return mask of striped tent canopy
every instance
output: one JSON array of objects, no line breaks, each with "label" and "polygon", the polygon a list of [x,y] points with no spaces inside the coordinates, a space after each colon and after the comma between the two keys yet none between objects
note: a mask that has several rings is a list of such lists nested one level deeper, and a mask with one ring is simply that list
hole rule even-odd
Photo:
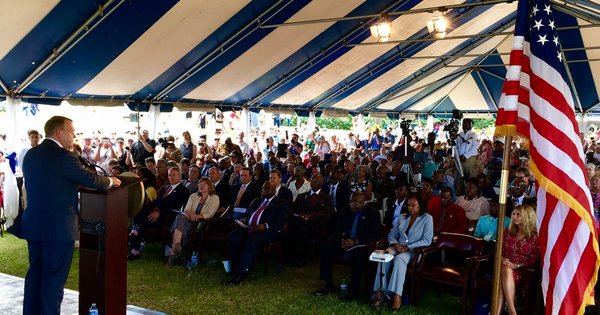
[{"label": "striped tent canopy", "polygon": [[[17,2],[2,0],[7,8],[0,19],[0,79],[3,92],[0,97],[12,96],[36,103],[57,104],[66,99],[75,104],[92,105],[159,104],[164,112],[175,107],[204,109],[214,107],[283,110],[399,113],[448,113],[455,109],[473,113],[496,113],[508,61],[516,11],[516,1],[406,0],[281,0],[202,0],[109,0],[105,1],[57,0],[22,0]],[[554,3],[555,21],[567,66],[577,112],[600,112],[598,89],[600,84],[600,38],[597,34],[600,21],[600,1],[582,0],[560,1]],[[379,43],[368,29],[383,17],[392,21],[391,37],[387,43]],[[436,40],[426,27],[428,21],[443,14],[448,21],[448,31],[444,40]]]}]

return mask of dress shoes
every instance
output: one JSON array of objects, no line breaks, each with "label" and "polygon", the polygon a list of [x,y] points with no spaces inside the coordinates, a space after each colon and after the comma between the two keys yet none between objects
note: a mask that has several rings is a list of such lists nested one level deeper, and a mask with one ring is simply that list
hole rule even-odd
[{"label": "dress shoes", "polygon": [[313,293],[316,296],[324,296],[329,294],[335,292],[335,290],[333,286],[331,286],[325,285],[325,286],[318,290]]},{"label": "dress shoes", "polygon": [[245,281],[247,275],[245,274],[237,274],[229,280],[227,281],[227,285],[238,285]]},{"label": "dress shoes", "polygon": [[141,254],[137,254],[129,253],[127,257],[128,262],[129,261],[133,261],[138,260],[141,258],[140,255]]},{"label": "dress shoes", "polygon": [[391,308],[394,311],[399,310],[401,306],[401,302],[402,298],[401,296],[396,294],[392,297]]}]

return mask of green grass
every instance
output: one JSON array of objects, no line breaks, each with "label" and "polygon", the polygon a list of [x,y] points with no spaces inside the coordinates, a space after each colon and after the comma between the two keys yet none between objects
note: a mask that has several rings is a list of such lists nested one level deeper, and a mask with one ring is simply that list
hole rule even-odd
[{"label": "green grass", "polygon": [[[227,279],[221,264],[203,264],[190,272],[182,266],[170,268],[164,266],[159,256],[159,245],[148,245],[144,251],[142,259],[128,264],[128,294],[127,303],[172,314],[372,314],[380,312],[369,307],[366,300],[347,303],[339,301],[336,296],[316,297],[310,293],[323,284],[318,278],[318,263],[313,263],[301,269],[286,266],[282,273],[276,273],[274,262],[269,275],[263,275],[262,264],[257,266],[245,283],[234,287],[223,285]],[[17,276],[24,277],[28,267],[26,242],[6,233],[4,238],[0,238],[0,272]],[[429,293],[422,299],[419,307],[406,306],[402,308],[401,314],[460,314],[460,299],[459,295]],[[78,251],[76,250],[66,287],[78,291]],[[350,273],[348,268],[335,266],[337,281]],[[389,310],[384,310],[383,314],[391,314]],[[220,260],[216,253],[214,258]]]}]

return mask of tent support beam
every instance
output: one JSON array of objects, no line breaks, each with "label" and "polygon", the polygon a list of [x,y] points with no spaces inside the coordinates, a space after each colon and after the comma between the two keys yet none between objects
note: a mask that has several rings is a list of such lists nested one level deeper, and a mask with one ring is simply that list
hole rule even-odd
[{"label": "tent support beam", "polygon": [[486,0],[480,2],[440,6],[400,11],[385,13],[365,15],[358,16],[342,17],[299,21],[276,24],[261,25],[261,28],[275,28],[287,26],[293,26],[313,24],[324,23],[329,23],[341,21],[362,20],[366,19],[381,18],[384,14],[390,17],[413,14],[428,13],[432,13],[436,11],[445,12],[451,9],[467,8],[488,5],[493,5],[501,3],[511,3],[515,0],[492,0],[484,1]]},{"label": "tent support beam", "polygon": [[505,81],[505,78],[496,74],[492,72],[487,70],[488,69],[483,68],[479,67],[481,68],[478,68],[478,71],[484,72],[489,75],[502,81]]},{"label": "tent support beam", "polygon": [[[288,82],[296,78],[318,63],[319,59],[324,59],[330,56],[343,47],[338,45],[354,40],[353,36],[358,32],[357,37],[363,30],[363,24],[324,49],[318,54],[305,62],[266,89],[258,95],[247,102],[245,105],[251,106],[259,102],[264,98]],[[382,11],[387,13],[387,11],[400,3],[402,1],[397,1]],[[366,22],[370,23],[371,21]]]},{"label": "tent support beam", "polygon": [[52,53],[37,67],[26,78],[15,90],[15,94],[19,94],[24,90],[55,63],[59,60],[72,48],[76,45],[96,28],[100,24],[118,8],[125,2],[125,0],[121,0],[112,7],[108,12],[103,12],[106,10],[113,4],[114,0],[108,0],[102,5],[78,28],[59,46],[53,49]]},{"label": "tent support beam", "polygon": [[9,92],[8,88],[7,87],[3,82],[4,81],[0,80],[0,86],[4,92],[8,94]]},{"label": "tent support beam", "polygon": [[591,111],[596,108],[600,106],[600,102],[596,104],[587,109],[586,113]]},{"label": "tent support beam", "polygon": [[428,114],[433,114],[433,111],[439,107],[445,100],[449,98],[450,94],[464,81],[468,76],[472,74],[473,70],[474,69],[470,69],[454,86],[429,112]]},{"label": "tent support beam", "polygon": [[[446,55],[415,56],[399,57],[402,59],[432,59],[453,58],[458,56],[452,55],[444,54]],[[510,55],[510,52],[506,52],[504,53],[492,53],[470,54],[460,55],[461,58],[479,57],[500,56],[506,56]],[[571,51],[594,50],[600,49],[600,46],[589,46],[591,47],[571,48],[563,49],[563,52]]]},{"label": "tent support beam", "polygon": [[[353,44],[347,45],[350,47],[361,46],[384,45],[395,45],[403,43],[408,43],[425,42],[445,40],[465,39],[478,38],[482,38],[500,36],[512,35],[515,33],[512,31],[506,31],[504,32],[497,32],[477,34],[472,34],[452,36],[447,36],[443,38],[437,38],[431,37],[416,39],[396,40],[392,40],[385,42],[372,42]],[[574,26],[563,27],[555,28],[560,31],[567,30],[573,30],[589,28],[596,27],[600,27],[600,23],[595,24],[590,24]]]},{"label": "tent support beam", "polygon": [[[445,65],[445,67],[452,68],[475,68],[496,67],[506,67],[510,64],[506,64],[502,63],[503,64],[496,64],[474,65],[465,64],[459,65]],[[592,62],[600,61],[600,58],[591,58],[593,59],[588,59],[568,60],[564,60],[563,63],[569,64],[573,63]]]},{"label": "tent support beam", "polygon": [[569,15],[579,18],[593,24],[597,24],[600,23],[600,19],[596,18],[597,13],[593,12],[588,8],[577,4],[572,1],[568,1],[564,0],[561,2],[554,0],[550,0],[551,3],[557,10]]},{"label": "tent support beam", "polygon": [[[492,96],[486,83],[481,75],[480,71],[475,71],[481,82],[487,95],[491,101],[493,106],[494,106],[496,113],[498,110],[498,105],[495,100]],[[490,109],[492,109],[491,107]]]},{"label": "tent support beam", "polygon": [[[158,100],[168,97],[166,95],[210,64],[222,55],[250,35],[253,30],[259,28],[261,24],[260,21],[279,5],[285,1],[279,0],[253,20],[248,23],[241,29],[230,37],[200,60],[193,64],[194,65],[166,86],[152,99],[154,100]],[[291,1],[284,5],[284,7],[291,3]],[[275,14],[283,8],[276,10]],[[244,32],[248,32],[246,34],[240,37]]]}]

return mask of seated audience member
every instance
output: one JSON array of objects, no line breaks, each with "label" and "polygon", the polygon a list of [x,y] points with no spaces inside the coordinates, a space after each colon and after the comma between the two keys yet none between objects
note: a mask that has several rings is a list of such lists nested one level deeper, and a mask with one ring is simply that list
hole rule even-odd
[{"label": "seated audience member", "polygon": [[440,196],[440,208],[436,209],[429,209],[431,214],[434,219],[434,234],[437,235],[442,232],[461,233],[466,233],[468,228],[468,221],[464,209],[452,202],[452,189],[448,187],[443,187]]},{"label": "seated audience member", "polygon": [[145,167],[149,169],[156,177],[157,174],[156,161],[153,157],[149,157],[145,159],[144,162]]},{"label": "seated audience member", "polygon": [[364,193],[367,201],[372,200],[372,185],[370,180],[371,172],[368,166],[364,165],[357,166],[357,175],[356,179],[350,182],[350,188],[353,193],[359,191]]},{"label": "seated audience member", "polygon": [[334,168],[331,172],[328,182],[323,185],[323,190],[331,196],[334,209],[336,213],[340,213],[338,210],[344,209],[349,207],[350,197],[351,193],[350,188],[347,182],[341,181],[342,174],[341,174],[340,170]]},{"label": "seated audience member", "polygon": [[486,175],[482,173],[481,173],[477,175],[478,183],[479,189],[480,187],[481,194],[483,197],[489,200],[495,198],[497,195],[494,189]]},{"label": "seated audience member", "polygon": [[515,179],[520,179],[525,182],[525,187],[524,194],[526,198],[534,198],[536,197],[536,193],[535,182],[532,175],[531,176],[530,170],[526,167],[519,167],[515,172]]},{"label": "seated audience member", "polygon": [[356,170],[356,165],[351,161],[345,161],[343,165],[344,165],[343,170],[343,176],[342,180],[348,183],[349,183],[355,180],[357,175]]},{"label": "seated audience member", "polygon": [[273,185],[275,188],[275,192],[276,196],[288,202],[289,207],[291,207],[293,200],[293,196],[291,191],[286,187],[281,185],[282,177],[282,172],[276,169],[270,173],[269,180]]},{"label": "seated audience member", "polygon": [[212,184],[215,188],[216,193],[220,200],[218,210],[223,211],[228,206],[229,194],[229,185],[223,180],[221,176],[222,176],[217,167],[214,167],[209,170],[209,177],[208,177]]},{"label": "seated audience member", "polygon": [[390,179],[394,181],[395,187],[399,186],[400,184],[404,184],[409,183],[410,179],[406,172],[402,171],[402,167],[403,167],[402,161],[398,160],[396,160],[392,163],[391,170],[387,175]]},{"label": "seated audience member", "polygon": [[380,209],[382,206],[384,198],[393,199],[394,195],[395,186],[393,181],[387,177],[387,167],[379,165],[376,170],[376,175],[372,182],[372,187],[374,196],[376,200],[373,205],[376,209]]},{"label": "seated audience member", "polygon": [[243,208],[247,209],[251,201],[260,196],[260,187],[252,180],[252,176],[250,168],[242,168],[240,173],[240,177],[241,183],[230,188],[230,196],[228,205],[232,205],[235,207]]},{"label": "seated audience member", "polygon": [[[507,204],[511,204],[512,208],[524,204],[532,206],[536,206],[536,198],[530,198],[525,195],[525,192],[528,186],[528,184],[523,180],[519,178],[515,178],[510,187],[510,192],[511,196],[507,200]],[[507,213],[508,216],[512,213]]]},{"label": "seated audience member", "polygon": [[[434,217],[434,223],[436,219],[436,215],[435,211],[441,209],[441,205],[440,196],[433,194],[433,183],[432,179],[426,178],[422,178],[421,187],[421,196],[427,205],[428,213]],[[453,196],[453,190],[451,189]]]},{"label": "seated audience member", "polygon": [[257,183],[260,187],[268,180],[269,176],[265,173],[264,168],[262,163],[258,163],[254,165],[253,170],[253,180],[257,182]]},{"label": "seated audience member", "polygon": [[311,186],[310,182],[305,179],[306,169],[301,166],[296,166],[294,169],[294,175],[293,180],[289,183],[288,187],[291,191],[293,196],[293,201],[297,200],[298,195],[308,192],[310,190]]},{"label": "seated audience member", "polygon": [[198,191],[198,184],[200,176],[200,168],[196,165],[190,165],[188,173],[188,177],[187,179],[183,181],[184,186],[189,190],[190,194],[192,194]]},{"label": "seated audience member", "polygon": [[122,166],[118,165],[114,165],[116,166],[112,166],[109,172],[110,176],[120,176],[125,170]]},{"label": "seated audience member", "polygon": [[163,159],[160,159],[156,161],[156,175],[157,187],[161,188],[169,182],[168,176],[168,172],[169,168],[167,164],[167,161]]},{"label": "seated audience member", "polygon": [[[509,315],[516,315],[515,302],[515,289],[521,284],[525,271],[521,268],[533,266],[538,262],[540,251],[540,246],[536,229],[536,217],[535,210],[531,207],[527,205],[516,206],[512,213],[510,225],[506,231],[504,241],[502,245],[502,255],[503,259],[501,273],[502,290],[499,292],[498,299],[501,305],[506,301]],[[502,307],[499,307],[497,315],[501,314]]]},{"label": "seated audience member", "polygon": [[291,258],[299,268],[306,264],[309,251],[309,246],[310,240],[315,232],[322,234],[327,234],[326,227],[326,221],[333,212],[333,206],[331,198],[327,193],[322,190],[323,182],[323,177],[319,172],[312,176],[310,183],[310,191],[299,195],[295,201],[293,207],[293,215],[291,218],[288,233],[289,238],[286,248],[289,252],[287,257]]},{"label": "seated audience member", "polygon": [[190,160],[186,158],[182,158],[179,163],[179,167],[181,171],[182,175],[182,180],[186,180],[188,178],[189,172],[189,168],[191,164]]},{"label": "seated audience member", "polygon": [[241,184],[241,179],[240,177],[241,171],[244,166],[242,161],[236,161],[233,165],[233,171],[230,176],[229,181],[229,185],[230,187]]},{"label": "seated audience member", "polygon": [[[136,169],[136,174],[143,179],[143,183],[145,190],[144,204],[139,213],[144,213],[143,217],[150,213],[153,208],[154,203],[157,198],[157,191],[155,187],[156,183],[156,179],[154,173],[146,167],[140,167]],[[135,260],[140,258],[140,246],[142,239],[138,236],[143,233],[144,226],[139,226],[135,221],[139,219],[137,215],[133,221],[130,236],[129,238],[130,252],[128,256],[128,260]]]},{"label": "seated audience member", "polygon": [[152,227],[161,229],[167,227],[171,227],[175,216],[174,210],[181,210],[186,203],[190,193],[181,182],[180,170],[177,168],[171,168],[168,172],[168,176],[169,184],[165,185],[158,191],[156,200],[152,206],[147,208],[146,211],[140,211],[133,220],[133,229],[130,234],[130,243],[139,244],[144,237],[143,233],[147,228]]},{"label": "seated audience member", "polygon": [[[481,216],[477,222],[473,236],[484,239],[486,241],[496,241],[497,232],[498,210],[499,210],[498,197],[496,197],[489,202],[490,210],[489,215]],[[505,217],[504,222],[504,228],[506,229],[509,225],[510,221],[510,217]]]},{"label": "seated audience member", "polygon": [[203,219],[212,218],[216,212],[219,206],[219,197],[212,182],[207,178],[203,178],[199,180],[198,188],[198,192],[190,195],[186,205],[182,213],[177,215],[171,227],[172,239],[172,244],[169,255],[167,266],[173,266],[178,255],[182,247],[187,245],[189,233],[196,223]]},{"label": "seated audience member", "polygon": [[479,218],[483,215],[489,214],[489,205],[488,201],[484,197],[479,194],[478,181],[476,178],[471,178],[467,180],[465,187],[465,196],[459,196],[456,201],[456,204],[464,209],[468,220],[469,220],[469,226],[474,226]]},{"label": "seated audience member", "polygon": [[[376,277],[373,289],[376,292],[373,305],[378,307],[383,297],[377,292],[382,286],[386,295],[392,294],[392,309],[396,310],[400,308],[407,267],[412,258],[414,250],[420,247],[428,246],[432,243],[434,231],[433,224],[433,219],[430,215],[426,213],[425,203],[418,194],[410,194],[406,199],[408,212],[401,214],[388,235],[388,241],[390,245],[387,251],[395,255],[393,260],[384,264],[385,272],[386,276],[382,285],[380,282],[380,277]],[[381,271],[381,263],[376,274],[379,275]]]},{"label": "seated audience member", "polygon": [[234,277],[228,281],[228,284],[237,285],[245,280],[256,259],[257,253],[266,245],[280,240],[282,236],[282,230],[287,222],[289,212],[288,207],[288,203],[284,200],[275,196],[275,186],[268,181],[263,184],[262,191],[262,198],[258,198],[253,200],[248,208],[248,211],[243,223],[247,226],[239,226],[230,233],[228,237],[228,250],[230,257],[232,268],[235,272]]},{"label": "seated audience member", "polygon": [[225,156],[220,159],[218,163],[218,171],[220,172],[221,176],[221,180],[225,182],[225,183],[229,183],[230,178],[233,172],[233,170],[231,167],[231,158],[227,156]]},{"label": "seated audience member", "polygon": [[432,176],[433,188],[433,194],[439,196],[442,187],[446,187],[446,186],[451,188],[454,189],[454,183],[455,181],[453,177],[444,173],[444,172],[440,170],[435,170],[437,171],[434,171]]},{"label": "seated audience member", "polygon": [[406,198],[409,193],[409,187],[407,183],[402,183],[396,187],[395,192],[395,198],[389,198],[387,202],[387,210],[384,216],[383,223],[387,229],[391,229],[398,221],[402,214],[408,213],[408,209],[406,201]]},{"label": "seated audience member", "polygon": [[167,139],[167,146],[162,156],[162,158],[167,160],[168,161],[173,161],[177,163],[179,163],[182,158],[182,153],[180,149],[176,147],[174,141],[174,137],[170,135]]},{"label": "seated audience member", "polygon": [[335,257],[342,256],[351,260],[351,264],[350,299],[358,297],[362,275],[365,269],[370,251],[368,245],[372,242],[377,241],[380,235],[380,224],[379,213],[374,209],[365,204],[365,198],[363,192],[354,192],[351,197],[350,208],[341,209],[341,215],[337,223],[333,234],[328,241],[321,245],[320,254],[320,279],[325,281],[324,287],[314,293],[318,296],[325,295],[335,290],[332,273],[333,261]]}]

